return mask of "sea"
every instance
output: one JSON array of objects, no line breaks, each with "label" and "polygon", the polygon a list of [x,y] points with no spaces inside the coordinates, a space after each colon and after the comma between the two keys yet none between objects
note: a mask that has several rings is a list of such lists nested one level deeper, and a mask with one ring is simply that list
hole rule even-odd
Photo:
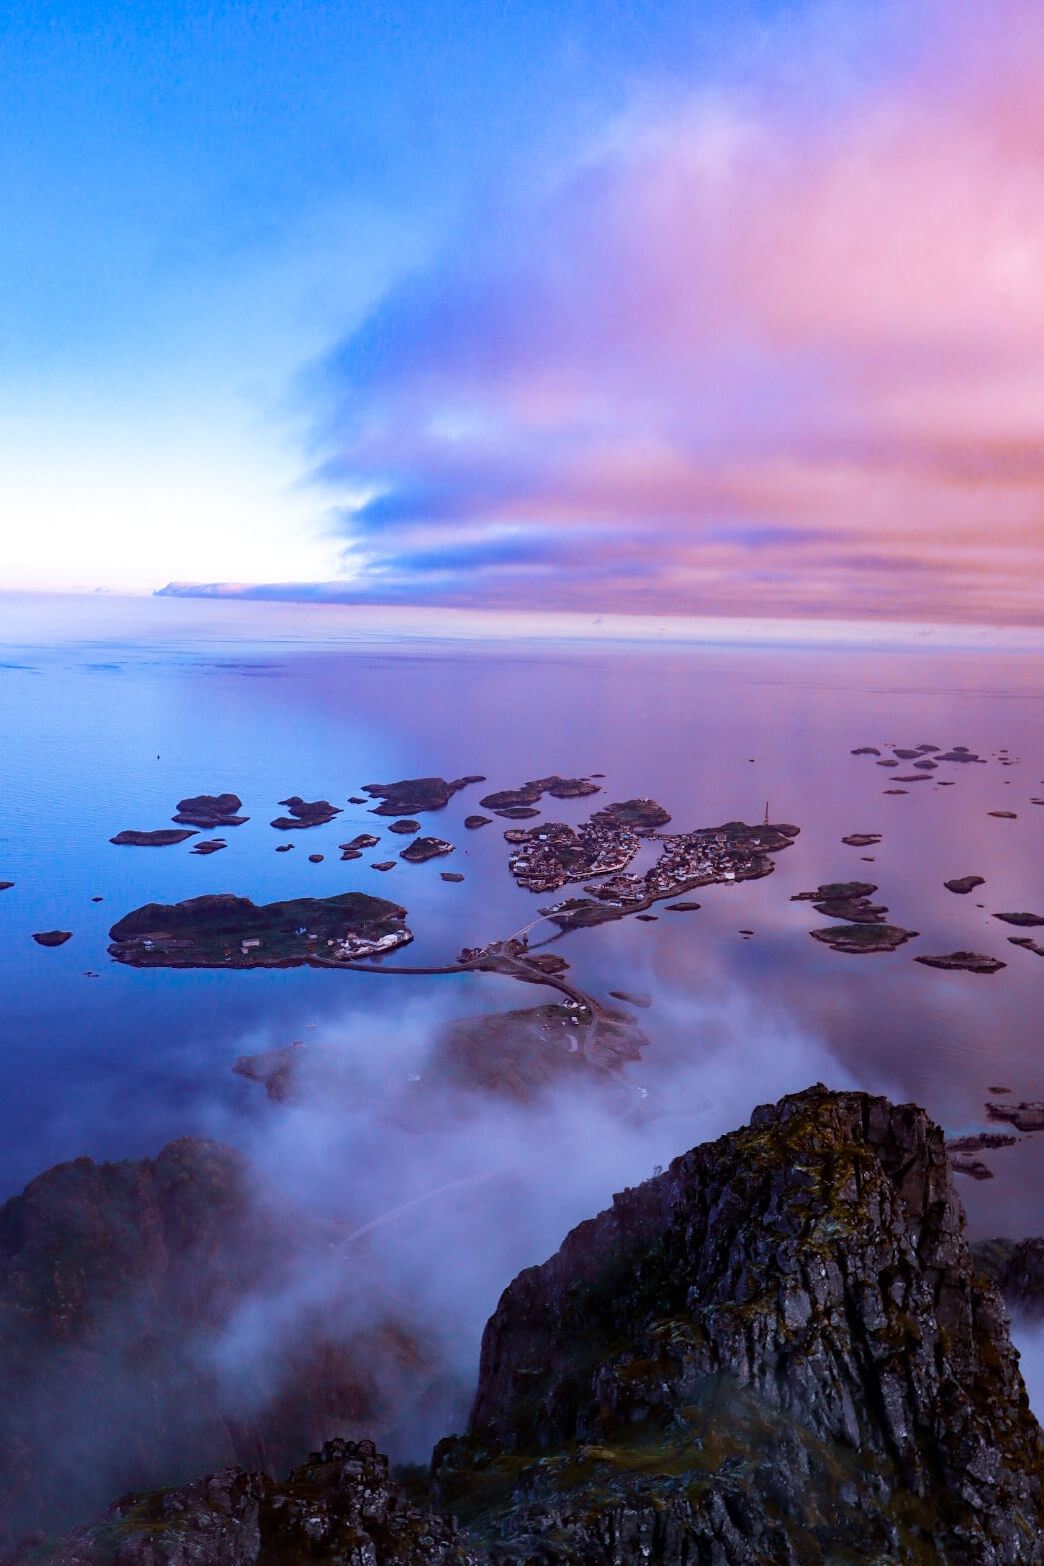
[{"label": "sea", "polygon": [[[150,1157],[179,1136],[209,1137],[238,1146],[295,1201],[379,1238],[402,1283],[454,1318],[474,1354],[482,1323],[514,1272],[554,1250],[569,1227],[688,1148],[745,1122],[755,1105],[818,1082],[921,1103],[951,1137],[994,1128],[986,1104],[1044,1099],[1044,958],[1008,938],[1044,934],[998,921],[999,911],[1044,912],[1044,637],[1016,630],[523,616],[184,600],[8,595],[0,598],[0,879],[14,883],[0,897],[0,1201],[58,1161]],[[649,1041],[610,1097],[577,1084],[522,1100],[477,1092],[423,1111],[433,1040],[447,1021],[556,999],[496,974],[409,976],[310,969],[231,971],[132,969],[107,955],[109,927],[137,906],[227,891],[261,901],[362,890],[403,904],[414,940],[402,960],[432,966],[523,926],[544,902],[511,881],[502,819],[473,832],[463,826],[484,793],[550,774],[602,777],[597,798],[542,802],[540,820],[581,821],[598,802],[654,797],[681,831],[731,820],[792,822],[801,831],[768,878],[702,889],[699,910],[573,932],[553,944],[585,991],[647,993],[652,1003],[637,1015]],[[1044,1132],[981,1155],[993,1178],[961,1181],[971,1237],[1040,1233],[1044,1225]],[[421,825],[454,845],[453,856],[411,866],[371,804],[349,804],[368,782],[483,774]],[[918,934],[893,953],[846,955],[811,938],[825,920],[796,895],[824,882],[870,881],[891,922]],[[217,854],[112,845],[118,831],[165,828],[186,794],[236,792],[249,819]],[[285,1105],[233,1069],[238,1058],[298,1042],[338,1061],[337,1092]],[[942,763],[917,784],[877,761],[923,744],[968,747],[982,762]],[[339,805],[334,822],[285,834],[269,825],[290,794]],[[916,955],[979,951],[1007,964],[994,975],[932,970]],[[336,846],[366,830],[381,834],[380,848],[346,864]],[[985,883],[967,896],[947,891],[945,880],[974,873]],[[33,932],[71,930],[67,944],[43,949]],[[873,846],[846,846],[851,833],[880,834]]]}]

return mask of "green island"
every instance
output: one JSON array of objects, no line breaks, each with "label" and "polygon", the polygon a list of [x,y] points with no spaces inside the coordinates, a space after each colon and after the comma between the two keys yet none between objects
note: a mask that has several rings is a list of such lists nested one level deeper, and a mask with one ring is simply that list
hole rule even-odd
[{"label": "green island", "polygon": [[150,903],[127,915],[111,927],[109,953],[119,962],[140,967],[244,967],[340,966],[355,959],[378,956],[410,943],[413,933],[405,926],[406,910],[390,901],[357,892],[348,892],[324,899],[300,898],[258,906],[246,898],[227,893],[204,895],[171,905]]},{"label": "green island", "polygon": [[864,924],[846,924],[822,927],[809,932],[814,939],[828,945],[835,951],[851,954],[890,952],[895,950],[918,933],[885,923],[868,923]]}]

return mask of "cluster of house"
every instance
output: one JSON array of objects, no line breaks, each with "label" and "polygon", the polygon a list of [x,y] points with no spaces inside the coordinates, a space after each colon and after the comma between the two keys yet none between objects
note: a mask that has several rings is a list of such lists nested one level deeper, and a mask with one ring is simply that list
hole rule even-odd
[{"label": "cluster of house", "polygon": [[509,868],[517,883],[525,889],[538,893],[551,892],[570,882],[620,872],[631,862],[641,842],[634,833],[588,822],[576,829],[560,823],[547,823],[524,832],[511,832],[511,840],[521,845],[509,861]]},{"label": "cluster of house", "polygon": [[409,943],[413,939],[411,931],[404,927],[375,938],[367,938],[350,931],[339,941],[327,942],[333,948],[332,955],[342,960],[356,960],[385,953]]},{"label": "cluster of house", "polygon": [[586,892],[611,906],[624,907],[675,894],[694,885],[722,881],[735,881],[738,870],[749,864],[752,854],[761,844],[758,836],[741,845],[729,842],[724,832],[698,832],[662,838],[665,846],[658,863],[643,875],[616,875],[595,885],[584,886]]}]

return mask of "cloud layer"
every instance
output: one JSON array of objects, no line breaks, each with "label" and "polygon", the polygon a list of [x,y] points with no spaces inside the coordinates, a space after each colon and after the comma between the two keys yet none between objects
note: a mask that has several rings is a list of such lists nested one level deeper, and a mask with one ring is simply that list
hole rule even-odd
[{"label": "cloud layer", "polygon": [[685,612],[846,613],[904,618],[1038,620],[1044,472],[1044,151],[1044,15],[1008,0],[978,19],[973,8],[912,6],[890,20],[896,63],[838,97],[839,56],[811,50],[804,84],[794,87],[803,37],[756,80],[644,102],[624,116],[542,201],[477,225],[449,260],[412,279],[327,364],[323,385],[333,404],[322,476],[350,497],[335,517],[347,540],[345,564],[362,597]]}]

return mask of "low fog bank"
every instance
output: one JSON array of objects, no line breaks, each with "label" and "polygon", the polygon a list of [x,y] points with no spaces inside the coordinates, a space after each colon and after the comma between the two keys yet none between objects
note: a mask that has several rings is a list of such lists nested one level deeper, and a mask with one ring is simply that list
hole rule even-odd
[{"label": "low fog bank", "polygon": [[[169,1252],[129,1248],[85,1319],[82,1340],[49,1348],[7,1409],[20,1479],[9,1511],[25,1527],[56,1527],[89,1515],[128,1487],[163,1484],[233,1461],[280,1470],[329,1436],[371,1434],[396,1461],[426,1461],[436,1438],[463,1426],[473,1396],[482,1328],[512,1277],[555,1251],[570,1228],[689,1148],[746,1122],[754,1105],[821,1080],[836,1088],[855,1086],[818,1043],[736,996],[694,1008],[691,995],[667,993],[639,1017],[649,1046],[618,1074],[589,1069],[508,1098],[445,1071],[445,1024],[452,1011],[404,991],[402,1009],[319,1022],[294,1049],[293,1088],[285,1102],[270,1102],[259,1082],[247,1083],[253,1112],[234,1126],[216,1084],[212,1131],[234,1136],[247,1159],[243,1193],[212,1229],[206,1185],[196,1222],[167,1214]],[[519,1009],[547,1003],[548,993],[516,985],[510,1002]],[[262,1030],[236,1042],[245,1055],[282,1043]],[[135,1209],[123,1227],[155,1228],[152,1208]],[[51,1309],[44,1278],[41,1311]],[[36,1485],[45,1459],[49,1482]]]},{"label": "low fog bank", "polygon": [[[292,1098],[255,1122],[246,1151],[273,1187],[336,1226],[343,1236],[321,1266],[261,1309],[251,1300],[231,1323],[219,1346],[223,1365],[233,1380],[260,1356],[278,1358],[280,1341],[329,1286],[334,1290],[342,1260],[374,1280],[397,1302],[444,1367],[449,1397],[434,1421],[405,1418],[392,1440],[394,1458],[426,1461],[433,1437],[461,1424],[475,1382],[482,1329],[505,1287],[520,1270],[553,1254],[570,1228],[609,1205],[614,1192],[641,1182],[686,1150],[746,1122],[754,1105],[821,1080],[838,1089],[856,1085],[822,1047],[781,1020],[769,1021],[742,997],[694,1011],[691,996],[666,994],[638,1018],[650,1041],[642,1057],[614,1075],[593,1071],[519,1098],[445,1080],[439,1046],[444,1020],[420,1003],[409,1003],[397,1017],[348,1018],[340,1027],[326,1026],[301,1045]],[[515,1005],[526,1008],[554,997],[519,985]]]}]

